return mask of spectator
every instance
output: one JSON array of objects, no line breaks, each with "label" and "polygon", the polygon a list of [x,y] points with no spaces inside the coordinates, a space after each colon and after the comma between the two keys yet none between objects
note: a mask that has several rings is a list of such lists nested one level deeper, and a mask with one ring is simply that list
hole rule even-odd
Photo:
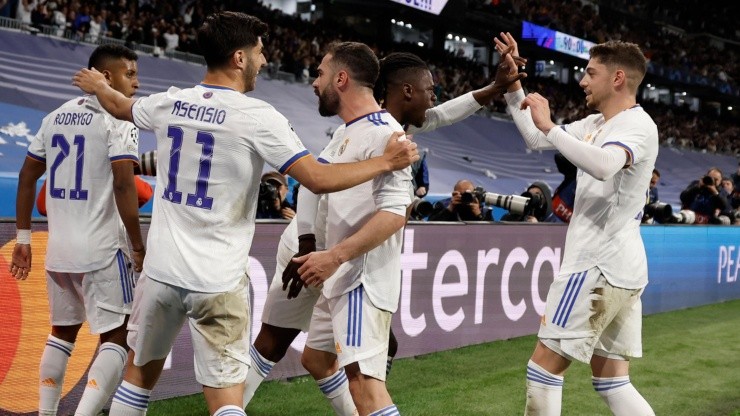
[{"label": "spectator", "polygon": [[166,52],[172,52],[178,49],[180,36],[176,31],[176,26],[171,24],[168,28],[166,34],[165,32],[163,36],[166,44],[165,49]]},{"label": "spectator", "polygon": [[680,198],[683,208],[694,212],[695,216],[693,223],[700,224],[729,224],[729,219],[728,215],[730,210],[726,198],[720,196],[719,187],[722,178],[721,171],[717,168],[710,168],[706,175],[699,180],[693,182],[681,193]]},{"label": "spectator", "polygon": [[740,163],[739,161],[737,171],[731,175],[731,179],[733,180],[735,190],[736,189],[740,189]]},{"label": "spectator", "polygon": [[552,192],[549,186],[545,182],[535,181],[520,195],[530,199],[526,210],[521,213],[509,212],[502,217],[501,221],[536,223],[545,222],[555,222],[552,207]]},{"label": "spectator", "polygon": [[658,202],[659,198],[658,190],[657,186],[660,180],[660,173],[657,169],[653,169],[652,177],[650,183],[649,190],[648,205],[653,203]]},{"label": "spectator", "polygon": [[457,182],[454,187],[451,197],[437,202],[432,213],[429,217],[429,221],[493,221],[491,209],[487,207],[482,207],[482,195],[481,188],[476,188],[470,180],[464,179]]},{"label": "spectator", "polygon": [[572,215],[575,200],[577,168],[560,153],[555,153],[554,158],[558,171],[564,175],[564,179],[556,189],[553,195],[552,204],[553,215],[563,222],[569,223]]},{"label": "spectator", "polygon": [[295,208],[291,203],[287,201],[288,187],[288,183],[286,177],[282,174],[276,171],[262,174],[258,199],[257,219],[292,219],[295,215]]}]

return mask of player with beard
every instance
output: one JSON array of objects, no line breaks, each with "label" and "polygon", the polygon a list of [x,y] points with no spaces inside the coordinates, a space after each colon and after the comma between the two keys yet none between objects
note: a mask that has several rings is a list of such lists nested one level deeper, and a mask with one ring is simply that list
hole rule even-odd
[{"label": "player with beard", "polygon": [[198,42],[207,64],[207,72],[200,85],[182,90],[175,88],[137,100],[131,100],[110,88],[98,71],[80,70],[73,82],[86,92],[95,94],[105,109],[117,118],[132,121],[142,128],[155,131],[158,152],[157,187],[161,196],[155,199],[148,241],[149,252],[136,290],[128,338],[132,350],[124,379],[113,400],[110,415],[145,415],[153,386],[161,373],[166,358],[182,325],[188,321],[194,351],[196,380],[201,383],[210,414],[220,416],[245,414],[241,408],[244,382],[249,364],[249,339],[248,260],[253,234],[261,167],[266,162],[282,173],[288,172],[313,192],[331,192],[352,187],[395,169],[405,169],[419,157],[412,142],[396,140],[401,133],[383,141],[385,149],[358,163],[325,165],[318,163],[306,150],[286,119],[266,102],[248,97],[244,93],[254,89],[258,70],[265,65],[262,41],[268,26],[255,17],[236,12],[219,12],[208,17],[198,31]]},{"label": "player with beard", "polygon": [[[254,364],[249,368],[243,406],[248,405],[258,387],[272,369],[274,365],[284,357],[290,345],[300,332],[308,330],[312,309],[321,292],[318,288],[308,287],[302,290],[303,284],[297,272],[300,264],[290,262],[290,258],[325,248],[326,200],[303,188],[298,196],[301,208],[282,234],[276,257],[277,265],[264,307],[261,328],[250,350],[250,355]],[[374,89],[375,98],[410,133],[425,132],[460,121],[474,113],[498,95],[503,94],[510,83],[527,75],[523,73],[512,75],[505,69],[499,70],[494,83],[434,107],[436,99],[433,92],[433,79],[426,63],[417,56],[409,53],[393,53],[380,61],[379,76]],[[318,382],[337,414],[354,414],[354,408],[344,373],[339,371]],[[341,142],[344,132],[344,126],[339,126],[324,153],[330,154]],[[391,330],[386,372],[390,371],[393,357],[397,349],[397,344]],[[319,108],[322,114],[329,112],[328,107],[336,106],[336,94],[320,101]],[[517,57],[517,64],[523,64],[525,60]],[[289,288],[288,296],[282,291]],[[320,156],[319,161],[327,161]]]}]

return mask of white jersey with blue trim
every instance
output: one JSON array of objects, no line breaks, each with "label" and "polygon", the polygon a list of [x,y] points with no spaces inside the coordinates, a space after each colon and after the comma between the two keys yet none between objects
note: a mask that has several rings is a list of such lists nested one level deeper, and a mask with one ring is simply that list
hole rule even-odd
[{"label": "white jersey with blue trim", "polygon": [[638,105],[616,115],[606,122],[601,114],[595,114],[570,124],[560,127],[578,139],[600,147],[619,146],[629,154],[628,165],[613,176],[604,181],[598,180],[582,171],[578,171],[574,212],[568,228],[563,260],[560,273],[565,274],[579,273],[597,265],[612,286],[633,289],[644,287],[647,283],[647,260],[640,232],[641,217],[646,200],[646,195],[658,153],[658,131],[653,119]]},{"label": "white jersey with blue trim", "polygon": [[248,256],[253,238],[260,177],[265,162],[285,174],[295,162],[309,154],[285,117],[267,103],[227,88],[204,85],[186,89],[171,88],[166,92],[139,99],[132,108],[134,123],[141,128],[154,131],[157,139],[157,181],[151,225],[148,236],[148,251],[144,265],[146,275],[158,281],[195,291],[213,293],[234,289],[248,268]]},{"label": "white jersey with blue trim", "polygon": [[131,160],[138,164],[138,129],[131,123],[117,120],[102,108],[95,97],[85,96],[68,101],[45,117],[37,134],[29,146],[28,157],[46,164],[47,173],[46,200],[49,235],[47,244],[46,269],[57,272],[81,273],[98,270],[110,264],[119,248],[128,253],[128,239],[115,203],[111,163],[121,160]]},{"label": "white jersey with blue trim", "polygon": [[[322,194],[317,198],[318,204],[316,211],[316,216],[313,221],[314,227],[314,234],[316,241],[316,250],[324,250],[326,246],[326,231],[327,201],[326,194]],[[281,241],[289,250],[296,253],[299,251],[297,218],[301,213],[300,209],[297,209],[297,213],[285,229],[281,236]],[[317,159],[321,163],[332,163],[333,157],[336,148],[341,144],[341,140],[337,139],[343,137],[345,125],[341,125],[335,131],[326,147],[322,151]]]},{"label": "white jersey with blue trim", "polygon": [[[332,193],[327,196],[328,202],[326,241],[327,248],[332,247],[355,233],[377,212],[381,210],[405,217],[406,208],[411,202],[412,188],[410,167],[402,170],[379,175],[372,180],[343,191]],[[400,291],[400,258],[403,232],[401,228],[379,246],[341,265],[335,274],[324,282],[323,293],[327,298],[333,298],[349,292],[361,284],[372,301],[378,308],[394,312],[397,308]],[[385,110],[366,115],[347,123],[341,136],[336,136],[333,140],[339,140],[338,145],[322,156],[332,163],[351,163],[382,155],[392,132],[403,130],[400,124]]]}]

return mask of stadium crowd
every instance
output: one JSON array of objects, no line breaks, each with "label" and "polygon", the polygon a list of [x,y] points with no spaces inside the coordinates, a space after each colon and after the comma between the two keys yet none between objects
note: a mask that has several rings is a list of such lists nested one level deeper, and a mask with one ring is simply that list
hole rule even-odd
[{"label": "stadium crowd", "polygon": [[[0,15],[12,16],[33,26],[51,25],[78,38],[94,42],[101,36],[125,40],[129,45],[140,44],[153,45],[163,50],[199,54],[194,32],[207,15],[218,10],[242,10],[270,23],[270,35],[265,45],[269,74],[274,76],[279,71],[293,74],[297,81],[307,83],[315,77],[323,47],[335,40],[356,40],[366,42],[381,57],[397,50],[406,50],[427,58],[434,77],[436,98],[442,102],[487,85],[490,81],[483,65],[450,53],[429,57],[429,51],[414,44],[380,44],[377,39],[366,39],[350,28],[335,24],[325,24],[321,21],[309,22],[255,2],[187,0],[111,0],[103,2],[68,0],[0,0]],[[500,15],[527,20],[600,43],[610,39],[619,39],[643,45],[651,71],[674,81],[714,86],[722,93],[736,95],[740,93],[737,82],[740,77],[736,50],[720,51],[709,42],[694,42],[690,37],[661,29],[656,20],[673,22],[690,30],[706,30],[724,25],[707,23],[714,12],[704,11],[689,19],[671,19],[686,13],[687,6],[680,2],[648,2],[643,6],[627,0],[615,0],[596,3],[585,0],[568,0],[565,4],[551,0],[501,0],[484,4],[483,10]],[[683,107],[643,102],[644,106],[657,122],[663,145],[714,153],[740,155],[737,124],[719,117],[712,111],[693,112]],[[582,105],[582,92],[576,84],[566,85],[540,78],[529,88],[550,97],[556,121],[565,122],[583,117],[588,110]],[[506,113],[505,103],[500,99],[487,108],[494,113]],[[722,30],[716,33],[725,36],[738,36]],[[598,13],[607,6],[610,13]]]}]

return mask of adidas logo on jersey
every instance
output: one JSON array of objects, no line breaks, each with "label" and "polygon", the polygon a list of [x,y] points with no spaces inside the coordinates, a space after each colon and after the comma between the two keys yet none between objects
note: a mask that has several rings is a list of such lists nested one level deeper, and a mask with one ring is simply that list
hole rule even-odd
[{"label": "adidas logo on jersey", "polygon": [[338,343],[340,342],[335,342],[335,347],[337,354],[341,354],[342,353],[342,349],[340,344]]},{"label": "adidas logo on jersey", "polygon": [[91,388],[97,390],[99,390],[99,388],[95,379],[90,379],[86,386],[87,388]]},{"label": "adidas logo on jersey", "polygon": [[53,378],[49,377],[41,381],[40,384],[45,387],[53,388],[57,387],[57,383],[56,382]]}]

